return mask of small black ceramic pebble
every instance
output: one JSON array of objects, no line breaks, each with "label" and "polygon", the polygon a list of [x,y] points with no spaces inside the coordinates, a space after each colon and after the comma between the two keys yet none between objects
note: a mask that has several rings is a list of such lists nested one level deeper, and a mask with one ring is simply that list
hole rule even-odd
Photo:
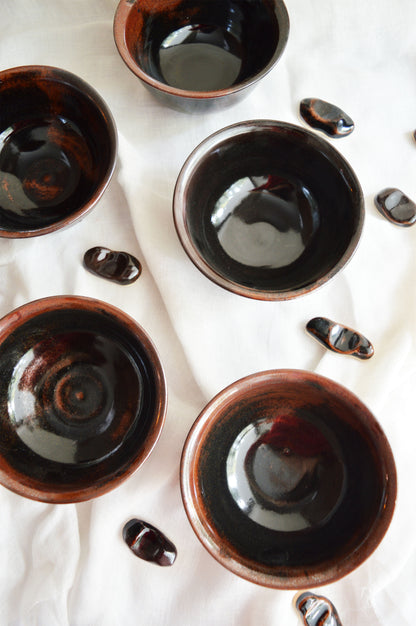
[{"label": "small black ceramic pebble", "polygon": [[117,251],[113,251],[104,247],[98,246],[92,248],[85,252],[83,261],[85,269],[96,275],[107,279],[122,285],[127,285],[133,283],[140,276],[142,268],[140,262],[133,256],[127,252]]},{"label": "small black ceramic pebble", "polygon": [[320,130],[332,137],[340,137],[349,135],[354,129],[354,122],[347,114],[338,107],[326,101],[316,98],[304,98],[300,104],[300,113],[303,119],[312,127]]},{"label": "small black ceramic pebble", "polygon": [[412,226],[416,221],[416,204],[397,188],[386,188],[375,197],[375,205],[381,214],[394,224],[401,226]]},{"label": "small black ceramic pebble", "polygon": [[306,326],[306,330],[321,343],[329,349],[340,354],[352,355],[360,359],[369,359],[374,353],[374,349],[371,343],[364,336],[352,329],[337,323],[327,318],[321,317],[315,317],[309,321]]},{"label": "small black ceramic pebble", "polygon": [[175,546],[160,530],[148,523],[137,519],[132,519],[125,524],[123,531],[123,539],[135,555],[143,560],[152,562],[162,566],[172,566],[177,556],[177,551]]},{"label": "small black ceramic pebble", "polygon": [[297,596],[295,603],[296,608],[302,616],[303,622],[306,626],[342,626],[338,613],[334,605],[326,597],[313,594],[308,591]]}]

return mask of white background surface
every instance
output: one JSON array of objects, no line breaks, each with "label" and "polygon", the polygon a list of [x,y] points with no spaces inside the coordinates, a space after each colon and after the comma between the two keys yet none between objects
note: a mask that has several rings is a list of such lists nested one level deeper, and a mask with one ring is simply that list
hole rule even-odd
[{"label": "white background surface", "polygon": [[[295,367],[315,371],[344,384],[372,409],[390,440],[397,463],[399,494],[394,520],[382,544],[365,564],[347,578],[319,590],[334,601],[345,626],[409,626],[414,623],[414,586],[416,581],[414,392],[416,376],[415,323],[416,228],[397,228],[379,215],[372,198],[385,186],[397,187],[416,200],[416,143],[411,135],[416,126],[416,5],[414,0],[286,0],[291,24],[290,40],[281,61],[245,101],[221,113],[192,116],[166,109],[156,102],[123,63],[113,43],[112,24],[117,0],[3,0],[1,10],[0,69],[25,64],[50,64],[79,74],[102,94],[113,114],[119,131],[118,163],[112,182],[98,205],[81,223],[61,232],[30,240],[0,241],[0,316],[35,298],[66,293],[98,297],[125,310],[147,330],[157,347],[166,372],[170,405],[163,434],[151,457],[125,484],[106,496],[80,505],[55,506],[26,500],[0,487],[0,625],[85,626],[295,626],[300,623],[291,602],[295,593],[262,589],[227,572],[200,545],[185,516],[179,489],[179,460],[186,434],[203,406],[218,391],[240,377],[266,368]],[[329,141],[346,156],[362,183],[367,217],[360,245],[349,265],[328,284],[308,296],[285,303],[264,303],[241,298],[212,284],[194,268],[177,241],[170,204],[177,174],[189,153],[204,137],[230,123],[255,118],[278,119],[303,125],[297,113],[300,100],[311,95],[340,105],[355,120],[356,128],[350,137]],[[375,356],[366,363],[326,351],[304,331],[306,322],[315,315],[323,315],[358,329],[374,343]],[[130,517],[140,517],[160,527],[178,547],[178,559],[172,568],[161,568],[137,559],[122,542],[121,529]],[[134,285],[121,287],[88,274],[81,265],[84,252],[96,244],[133,253],[143,263],[143,274]]]}]

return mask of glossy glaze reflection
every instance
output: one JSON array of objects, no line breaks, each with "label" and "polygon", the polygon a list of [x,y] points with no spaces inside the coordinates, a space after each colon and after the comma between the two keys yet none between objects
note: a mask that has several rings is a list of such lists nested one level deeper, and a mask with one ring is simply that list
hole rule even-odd
[{"label": "glossy glaze reflection", "polygon": [[308,591],[300,594],[295,601],[295,605],[297,609],[302,616],[303,622],[306,626],[342,626],[342,624],[335,606],[326,597],[314,594]]},{"label": "glossy glaze reflection", "polygon": [[111,115],[102,99],[92,88],[79,78],[61,69],[42,66],[28,66],[0,71],[0,236],[15,237],[25,237],[48,233],[76,221],[92,208],[106,188],[114,168],[116,139],[115,127]]},{"label": "glossy glaze reflection", "polygon": [[[356,536],[363,540],[366,534],[366,525],[375,521],[384,497],[383,477],[379,474],[369,442],[363,442],[353,428],[342,422],[333,411],[330,397],[320,400],[319,395],[302,386],[299,392],[305,394],[302,400],[293,399],[276,391],[266,398],[242,403],[229,413],[226,425],[204,440],[204,450],[198,469],[199,487],[209,505],[210,519],[239,553],[264,567],[277,568],[303,567],[305,571],[323,561],[332,559],[344,549],[339,544],[341,536]],[[255,437],[253,443],[246,439],[247,428]],[[359,502],[359,512],[348,503]],[[227,464],[231,461],[236,467],[231,472]],[[325,411],[318,403],[327,401]],[[219,490],[217,486],[225,483],[227,488]],[[363,495],[368,491],[373,495],[369,498]],[[308,434],[306,438],[299,437],[300,433]],[[220,464],[219,458],[228,459]],[[298,393],[293,388],[289,394]]]},{"label": "glossy glaze reflection", "polygon": [[75,502],[92,498],[117,486],[144,462],[157,441],[163,425],[166,407],[166,389],[162,367],[154,347],[141,327],[118,309],[94,299],[67,296],[46,298],[25,305],[0,320],[0,434],[3,444],[0,453],[0,483],[23,496],[48,502]]},{"label": "glossy glaze reflection", "polygon": [[242,178],[232,184],[215,203],[211,221],[217,233],[219,243],[225,253],[234,261],[244,265],[266,269],[275,269],[285,267],[296,261],[302,255],[312,239],[319,225],[319,213],[316,201],[300,181],[275,175]]},{"label": "glossy glaze reflection", "polygon": [[150,91],[167,105],[189,112],[195,112],[229,106],[244,97],[249,89],[267,73],[277,62],[286,47],[289,31],[289,20],[284,3],[280,0],[214,0],[190,3],[186,0],[169,0],[141,1],[120,0],[114,19],[114,36],[119,53],[131,71],[136,74]]},{"label": "glossy glaze reflection", "polygon": [[335,105],[318,98],[304,98],[300,104],[300,113],[303,119],[312,127],[322,131],[329,136],[334,137],[340,137],[349,135],[353,131],[355,126],[353,120],[341,109]]},{"label": "glossy glaze reflection", "polygon": [[191,91],[212,91],[224,89],[232,86],[240,75],[243,53],[241,41],[225,30],[208,24],[197,24],[182,27],[176,31],[169,34],[162,43],[159,50],[159,62],[161,75],[167,84],[176,88]]},{"label": "glossy glaze reflection", "polygon": [[177,554],[176,546],[157,528],[147,522],[136,519],[132,519],[125,524],[123,531],[123,537],[126,543],[135,555],[143,560],[152,562],[160,566],[171,566],[175,561]]},{"label": "glossy glaze reflection", "polygon": [[375,205],[382,215],[391,222],[397,225],[406,227],[411,226],[416,222],[416,204],[407,196],[403,192],[396,188],[386,188],[375,197]]},{"label": "glossy glaze reflection", "polygon": [[173,204],[175,226],[181,243],[193,263],[209,278],[220,286],[240,295],[265,300],[282,300],[298,296],[317,288],[338,272],[354,251],[362,230],[364,211],[362,191],[355,174],[341,156],[324,140],[298,126],[269,120],[253,120],[226,127],[204,140],[189,156],[182,168],[176,183]]},{"label": "glossy glaze reflection", "polygon": [[71,331],[62,333],[56,332],[34,344],[16,361],[8,388],[8,411],[15,433],[28,449],[44,459],[66,464],[93,463],[105,458],[121,445],[128,432],[123,422],[129,420],[129,428],[135,429],[140,416],[144,390],[143,377],[139,368],[120,345],[98,332]]},{"label": "glossy glaze reflection", "polygon": [[320,526],[327,522],[340,505],[346,489],[346,477],[339,446],[329,440],[314,424],[298,418],[293,413],[273,418],[269,418],[251,423],[239,434],[233,443],[227,457],[227,483],[232,496],[239,507],[251,520],[264,527],[283,532],[292,532]]},{"label": "glossy glaze reflection", "polygon": [[324,317],[315,317],[308,322],[305,329],[316,339],[327,348],[340,354],[351,355],[361,359],[368,359],[372,357],[374,353],[374,349],[370,341],[360,333],[350,328]]},{"label": "glossy glaze reflection", "polygon": [[92,273],[96,275],[122,285],[128,285],[136,281],[140,276],[142,269],[140,262],[132,255],[126,252],[120,251],[114,251],[101,246],[96,246],[86,251],[83,258],[83,263],[85,268]]},{"label": "glossy glaze reflection", "polygon": [[189,519],[200,541],[217,560],[233,572],[253,582],[274,588],[297,589],[334,582],[353,570],[369,556],[384,536],[394,511],[396,492],[396,474],[394,461],[389,444],[372,414],[353,394],[333,381],[309,372],[293,370],[277,370],[255,374],[232,384],[217,395],[203,410],[190,431],[183,450],[181,466],[181,486],[183,502]]},{"label": "glossy glaze reflection", "polygon": [[[63,117],[59,119],[46,119],[41,122],[32,121],[16,125],[5,130],[1,135],[0,154],[0,170],[1,174],[0,199],[2,214],[17,222],[20,218],[25,225],[37,224],[61,217],[66,211],[70,212],[70,200],[80,185],[88,187],[88,180],[92,183],[94,163],[91,151],[78,127]],[[82,168],[79,161],[83,162]]]}]

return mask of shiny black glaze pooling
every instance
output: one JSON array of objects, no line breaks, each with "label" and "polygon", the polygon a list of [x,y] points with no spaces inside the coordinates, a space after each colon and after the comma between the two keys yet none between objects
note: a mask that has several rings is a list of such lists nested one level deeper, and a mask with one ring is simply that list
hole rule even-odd
[{"label": "shiny black glaze pooling", "polygon": [[354,130],[354,122],[347,114],[338,107],[332,104],[317,98],[304,98],[300,104],[300,113],[303,119],[312,127],[320,130],[332,137],[340,137],[348,135]]},{"label": "shiny black glaze pooling", "polygon": [[234,442],[227,458],[227,482],[231,494],[240,509],[254,522],[263,527],[282,532],[304,531],[323,524],[334,514],[342,499],[345,489],[346,477],[339,447],[311,422],[301,419],[289,411],[285,414],[257,420],[241,431]]},{"label": "shiny black glaze pooling", "polygon": [[175,561],[177,554],[176,546],[158,529],[149,523],[136,519],[132,519],[125,524],[123,531],[123,539],[135,555],[143,560],[152,562],[162,566],[171,566]]},{"label": "shiny black glaze pooling", "polygon": [[93,274],[107,279],[122,285],[128,285],[136,281],[139,277],[142,270],[140,262],[134,256],[129,253],[121,251],[114,251],[104,247],[98,246],[86,251],[83,258],[84,267]]},{"label": "shiny black glaze pooling", "polygon": [[[371,412],[348,390],[331,380],[306,371],[288,370],[273,370],[255,374],[237,381],[220,392],[202,411],[187,437],[181,460],[181,490],[186,512],[195,532],[207,550],[226,568],[248,580],[277,589],[306,589],[338,580],[355,569],[368,558],[381,541],[389,526],[395,506],[397,483],[394,460],[388,441]],[[261,510],[255,511],[247,494],[246,485],[238,480],[244,471]],[[330,463],[341,469],[341,481],[331,479]],[[257,465],[254,456],[264,448],[266,453]],[[272,517],[279,522],[280,529],[266,524]],[[242,499],[250,506],[241,507]],[[254,436],[245,439],[248,431]]]},{"label": "shiny black glaze pooling", "polygon": [[190,112],[198,112],[232,105],[247,95],[248,91],[276,62],[285,48],[289,30],[289,21],[285,4],[279,0],[212,0],[208,2],[152,0],[143,0],[135,3],[121,2],[115,16],[114,29],[116,43],[123,58],[132,71],[136,73],[153,94],[169,106]]},{"label": "shiny black glaze pooling", "polygon": [[[139,62],[148,73],[161,81],[176,87],[190,91],[214,91],[230,87],[235,83],[244,81],[256,75],[272,59],[279,36],[279,30],[272,2],[229,0],[215,0],[200,3],[186,0],[177,4],[173,10],[158,14],[156,2],[156,10],[150,13],[152,17],[148,22],[145,45],[151,43],[150,48],[137,47],[136,53]],[[185,27],[186,36],[180,46],[180,54],[196,56],[197,48],[190,44],[204,45],[205,55],[209,50],[207,58],[192,66],[190,57],[182,62],[184,71],[187,65],[188,71],[180,74],[177,66],[172,73],[173,82],[165,79],[169,61],[163,58],[173,46],[166,41]],[[225,59],[228,65],[231,61],[238,71],[228,81],[221,66]],[[217,68],[219,76],[215,78],[211,72],[205,78],[201,76],[201,72],[206,73],[212,61]],[[220,52],[220,57],[211,56],[217,47]],[[190,53],[186,51],[187,46],[191,48]],[[147,19],[146,12],[143,19]]]},{"label": "shiny black glaze pooling", "polygon": [[233,35],[216,26],[209,24],[194,24],[180,27],[176,32],[170,34],[161,44],[158,55],[160,74],[164,82],[174,87],[191,91],[212,91],[228,88],[236,82],[241,72],[243,51],[241,41]]},{"label": "shiny black glaze pooling", "polygon": [[[29,449],[39,462],[30,464],[33,479],[40,482],[45,481],[53,487],[69,490],[77,488],[80,484],[101,485],[103,467],[110,477],[120,471],[120,462],[125,457],[133,456],[151,428],[155,407],[153,366],[137,337],[105,314],[73,308],[42,313],[25,323],[4,340],[0,348],[0,408],[2,435],[9,442],[2,453],[17,472],[25,473]],[[28,395],[33,398],[33,411],[27,415]],[[50,445],[52,436],[56,445]]]},{"label": "shiny black glaze pooling", "polygon": [[41,66],[30,66],[3,71],[0,86],[0,236],[3,229],[5,236],[26,236],[54,230],[58,224],[64,225],[80,216],[99,193],[104,181],[108,181],[114,165],[116,138],[111,116],[100,96],[81,79],[63,70]]},{"label": "shiny black glaze pooling", "polygon": [[296,599],[295,605],[299,612],[302,616],[305,626],[342,626],[342,624],[335,606],[326,597],[313,594],[309,591],[300,594]]},{"label": "shiny black glaze pooling", "polygon": [[[21,224],[25,227],[35,227],[41,225],[47,225],[71,212],[72,204],[81,202],[80,188],[88,194],[93,187],[93,155],[79,128],[73,123],[62,117],[57,120],[50,118],[27,120],[13,124],[3,132],[0,147],[0,214],[4,225]],[[83,168],[78,162],[80,157],[83,161]]]},{"label": "shiny black glaze pooling", "polygon": [[322,344],[329,349],[340,354],[352,355],[360,359],[367,359],[374,355],[374,348],[368,339],[361,334],[352,329],[324,317],[315,317],[308,322],[305,329]]},{"label": "shiny black glaze pooling", "polygon": [[233,260],[245,265],[263,269],[275,269],[286,267],[298,259],[304,252],[319,227],[319,214],[316,202],[307,188],[302,185],[301,181],[291,177],[271,174],[267,176],[246,176],[234,182],[215,203],[211,219],[213,225],[216,230],[219,242],[225,253]]},{"label": "shiny black glaze pooling", "polygon": [[[16,363],[8,391],[9,418],[15,426],[17,436],[28,448],[44,459],[66,464],[95,463],[105,458],[114,451],[114,446],[122,443],[125,434],[120,427],[122,420],[118,417],[130,412],[134,417],[130,428],[136,428],[141,412],[143,382],[141,373],[125,351],[110,338],[96,331],[67,330],[41,339],[27,350]],[[137,389],[134,397],[130,389]]]},{"label": "shiny black glaze pooling", "polygon": [[[299,435],[303,432],[301,425],[310,426],[326,439],[328,450],[328,462],[341,462],[345,481],[341,482],[336,506],[328,514],[324,500],[325,513],[321,516],[319,509],[314,512],[315,521],[310,517],[310,524],[302,529],[275,530],[255,522],[238,506],[230,490],[227,475],[226,461],[235,442],[249,424],[266,416],[271,420],[274,413],[279,413],[279,397],[271,393],[257,407],[254,415],[250,406],[233,407],[235,418],[216,424],[205,441],[198,469],[198,481],[210,514],[211,522],[242,557],[272,569],[279,573],[287,567],[303,567],[305,572],[320,563],[336,559],[336,554],[343,554],[343,542],[353,538],[357,545],[365,538],[368,528],[377,517],[384,501],[384,476],[380,476],[371,442],[351,425],[338,419],[333,407],[328,403],[310,408],[306,405],[297,410],[298,422],[283,448],[297,450],[298,459],[310,456],[306,447],[304,453],[298,450]],[[289,505],[284,511],[279,505],[268,505],[280,515],[290,513]],[[291,506],[309,507],[309,502],[302,499],[297,503],[295,499]],[[291,471],[288,464],[287,471]]]},{"label": "shiny black glaze pooling", "polygon": [[[326,146],[320,146],[315,137],[301,136],[296,127],[281,126],[275,133],[266,126],[254,132],[245,132],[215,145],[200,163],[187,190],[187,229],[201,255],[216,272],[237,284],[260,291],[281,292],[305,289],[316,281],[320,281],[339,262],[354,238],[361,219],[359,190],[353,187],[326,154]],[[264,258],[266,247],[262,238],[271,236],[276,238],[271,259]],[[242,180],[250,181],[245,192],[235,193],[235,185]],[[227,212],[227,203],[223,201],[227,195],[238,202],[236,207]],[[297,236],[295,253],[292,246],[285,246],[284,241]],[[238,249],[251,255],[247,261],[236,253],[236,244]],[[231,232],[223,236],[225,227]],[[259,241],[258,230],[261,226],[262,231]],[[220,220],[220,204],[223,215]]]},{"label": "shiny black glaze pooling", "polygon": [[407,227],[412,226],[416,221],[416,203],[406,196],[403,192],[396,188],[386,188],[375,197],[375,205],[379,212],[391,222],[397,225]]}]

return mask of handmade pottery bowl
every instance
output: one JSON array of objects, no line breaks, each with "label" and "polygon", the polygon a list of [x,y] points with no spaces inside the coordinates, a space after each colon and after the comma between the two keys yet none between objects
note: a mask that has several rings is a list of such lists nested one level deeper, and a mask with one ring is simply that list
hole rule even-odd
[{"label": "handmade pottery bowl", "polygon": [[204,140],[189,156],[179,174],[175,189],[173,203],[174,221],[179,238],[186,252],[197,268],[218,285],[240,295],[263,300],[286,300],[309,292],[332,278],[348,261],[357,245],[362,231],[364,216],[363,194],[357,177],[342,155],[325,140],[310,131],[288,123],[266,120],[254,120],[240,123],[224,128]]},{"label": "handmade pottery bowl", "polygon": [[0,320],[0,366],[2,374],[0,381],[0,484],[21,495],[44,502],[63,503],[87,500],[103,494],[116,487],[136,470],[147,458],[157,441],[164,423],[166,407],[166,386],[162,367],[154,346],[142,328],[122,311],[101,301],[82,297],[62,296],[37,300],[13,311]]},{"label": "handmade pottery bowl", "polygon": [[282,0],[201,0],[194,2],[187,0],[121,0],[114,17],[114,39],[120,55],[129,68],[157,97],[170,106],[192,112],[231,105],[247,94],[250,88],[269,72],[279,59],[286,45],[289,31],[289,21],[286,8]]},{"label": "handmade pottery bowl", "polygon": [[297,370],[274,370],[255,374],[236,382],[218,394],[199,415],[186,440],[181,461],[181,488],[185,509],[194,531],[207,550],[225,567],[247,580],[272,588],[299,589],[326,584],[339,579],[358,567],[375,549],[383,537],[392,518],[396,496],[396,475],[394,459],[388,442],[375,418],[356,396],[340,385],[319,375]]},{"label": "handmade pottery bowl", "polygon": [[27,237],[46,234],[73,223],[85,215],[98,201],[108,184],[114,169],[116,152],[116,129],[110,112],[99,94],[80,78],[62,69],[44,66],[24,66],[0,71],[0,237]]}]

